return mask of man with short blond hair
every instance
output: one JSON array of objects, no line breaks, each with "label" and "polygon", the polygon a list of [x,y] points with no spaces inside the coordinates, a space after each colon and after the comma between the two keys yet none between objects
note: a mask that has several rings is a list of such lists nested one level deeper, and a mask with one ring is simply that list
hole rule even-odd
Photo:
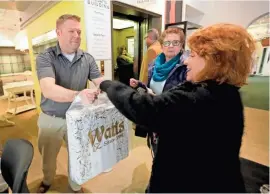
[{"label": "man with short blond hair", "polygon": [[57,29],[67,20],[74,20],[78,22],[82,21],[81,20],[81,18],[79,16],[70,14],[66,14],[61,16],[57,19],[56,23],[56,27]]},{"label": "man with short blond hair", "polygon": [[[44,178],[37,192],[39,193],[43,193],[47,192],[53,182],[56,171],[56,159],[61,147],[63,139],[65,140],[67,146],[68,146],[67,135],[67,129],[65,117],[66,112],[77,94],[81,91],[83,95],[92,101],[98,96],[98,89],[86,89],[88,80],[91,80],[98,88],[103,79],[93,56],[79,49],[81,41],[81,36],[80,17],[73,15],[67,14],[59,17],[56,23],[56,30],[58,41],[57,46],[49,48],[39,55],[36,60],[37,69],[37,73],[42,94],[41,104],[40,104],[42,112],[39,116],[38,123],[39,130],[38,141],[38,145],[39,151],[42,156]],[[82,192],[81,186],[73,182],[69,177],[69,183],[72,190],[76,193]]]}]

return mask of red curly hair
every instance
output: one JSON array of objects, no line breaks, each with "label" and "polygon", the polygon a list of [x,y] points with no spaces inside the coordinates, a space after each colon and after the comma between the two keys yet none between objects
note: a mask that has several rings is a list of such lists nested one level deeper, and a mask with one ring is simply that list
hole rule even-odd
[{"label": "red curly hair", "polygon": [[240,26],[232,24],[216,24],[211,26],[200,29],[195,32],[189,37],[188,42],[190,49],[195,52],[201,57],[204,58],[206,64],[203,70],[197,75],[196,80],[198,81],[209,80],[209,79],[218,81],[220,83],[226,83],[240,87],[246,84],[246,80],[251,71],[253,63],[253,56],[255,49],[255,42],[247,30]]}]

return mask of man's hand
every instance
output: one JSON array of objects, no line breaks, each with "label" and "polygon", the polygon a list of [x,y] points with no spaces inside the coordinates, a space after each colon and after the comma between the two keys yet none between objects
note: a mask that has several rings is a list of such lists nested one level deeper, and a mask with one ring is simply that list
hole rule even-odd
[{"label": "man's hand", "polygon": [[94,102],[94,100],[96,100],[99,94],[99,90],[97,89],[86,89],[82,90],[79,94],[79,98],[80,97],[84,104],[90,104]]},{"label": "man's hand", "polygon": [[139,82],[139,81],[133,78],[131,78],[130,81],[130,86],[134,88],[136,88],[138,86]]}]

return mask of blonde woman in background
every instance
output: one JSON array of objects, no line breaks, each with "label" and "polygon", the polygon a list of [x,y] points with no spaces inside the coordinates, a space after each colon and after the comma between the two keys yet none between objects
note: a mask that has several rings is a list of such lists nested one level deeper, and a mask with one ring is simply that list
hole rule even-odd
[{"label": "blonde woman in background", "polygon": [[127,85],[129,85],[129,80],[134,76],[133,69],[133,65],[134,61],[132,56],[129,53],[128,54],[125,46],[121,46],[118,50],[117,64],[118,68],[119,77],[119,81]]}]

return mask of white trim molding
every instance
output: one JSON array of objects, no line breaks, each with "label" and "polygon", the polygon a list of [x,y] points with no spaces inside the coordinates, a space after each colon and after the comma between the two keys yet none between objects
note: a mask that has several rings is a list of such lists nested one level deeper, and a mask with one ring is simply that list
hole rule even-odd
[{"label": "white trim molding", "polygon": [[[40,16],[45,12],[54,6],[58,3],[62,1],[59,0],[47,0],[46,2],[42,1],[44,3],[40,4],[41,1],[33,1],[33,3],[29,6],[25,12],[25,14],[29,14],[27,17],[26,15],[24,19],[23,17],[23,20],[20,25],[21,30],[23,30],[25,28],[32,22]],[[38,9],[37,7],[38,5]],[[34,7],[34,11],[33,9]]]}]

